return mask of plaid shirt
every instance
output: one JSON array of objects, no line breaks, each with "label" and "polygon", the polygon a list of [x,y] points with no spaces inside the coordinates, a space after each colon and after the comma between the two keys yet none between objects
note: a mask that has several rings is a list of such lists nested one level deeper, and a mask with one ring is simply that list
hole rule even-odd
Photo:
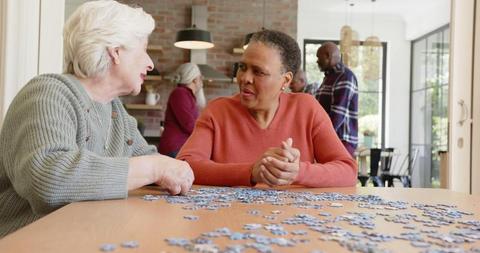
[{"label": "plaid shirt", "polygon": [[325,76],[321,86],[317,91],[315,95],[316,98],[330,116],[334,128],[340,140],[347,142],[355,148],[358,143],[358,89],[357,80],[353,72],[341,63],[339,63],[329,70],[325,71]]}]

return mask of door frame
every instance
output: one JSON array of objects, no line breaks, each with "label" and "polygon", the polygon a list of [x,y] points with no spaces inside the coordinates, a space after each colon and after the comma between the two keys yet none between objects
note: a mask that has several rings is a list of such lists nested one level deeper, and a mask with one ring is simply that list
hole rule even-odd
[{"label": "door frame", "polygon": [[475,18],[475,8],[476,0],[451,0],[451,32],[450,36],[451,42],[449,93],[449,155],[448,159],[449,169],[449,189],[460,192],[468,193],[472,193],[472,124],[471,115],[473,86],[474,46]]}]

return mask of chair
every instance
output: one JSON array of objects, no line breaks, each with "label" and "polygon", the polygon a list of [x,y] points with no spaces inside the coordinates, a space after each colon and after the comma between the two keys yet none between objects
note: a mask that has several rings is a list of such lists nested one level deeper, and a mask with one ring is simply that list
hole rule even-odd
[{"label": "chair", "polygon": [[367,181],[370,177],[368,174],[367,170],[368,162],[367,164],[367,159],[370,155],[370,149],[367,148],[363,148],[358,150],[354,153],[357,159],[358,167],[358,180],[360,181],[361,185],[362,186],[366,186]]},{"label": "chair", "polygon": [[381,159],[382,149],[377,148],[373,148],[371,149],[370,150],[370,178],[372,182],[375,187],[383,186],[383,183],[380,178],[378,174],[379,166]]},{"label": "chair", "polygon": [[[392,164],[393,161],[395,157],[394,148],[382,148],[380,152],[378,165],[374,164],[373,166],[377,166],[379,169],[376,174],[372,174],[371,176],[374,186],[378,186],[382,187],[385,186],[385,181],[383,175],[385,174],[389,174]],[[378,159],[378,153],[376,159]]]},{"label": "chair", "polygon": [[402,162],[398,167],[394,166],[390,172],[382,174],[382,181],[387,183],[388,187],[394,187],[394,179],[399,179],[404,187],[411,187],[411,170],[413,170],[419,152],[419,148],[413,148],[410,154],[406,154]]},{"label": "chair", "polygon": [[381,173],[389,173],[392,165],[392,162],[394,158],[394,148],[384,148],[381,153],[380,164]]},{"label": "chair", "polygon": [[[370,171],[368,175],[364,174],[359,174],[358,178],[362,186],[366,186],[369,179],[370,179],[375,187],[384,187],[384,181],[382,175],[389,172],[392,164],[393,156],[394,152],[394,148],[386,148],[382,149],[378,148],[369,148],[370,164]],[[364,164],[360,164],[360,166],[364,166]]]}]

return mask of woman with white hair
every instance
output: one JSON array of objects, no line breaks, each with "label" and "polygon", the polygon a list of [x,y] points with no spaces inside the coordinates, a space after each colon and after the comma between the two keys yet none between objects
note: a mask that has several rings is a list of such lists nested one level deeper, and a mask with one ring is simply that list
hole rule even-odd
[{"label": "woman with white hair", "polygon": [[177,86],[171,93],[168,100],[165,116],[164,127],[159,146],[159,152],[168,156],[175,157],[182,146],[186,141],[194,129],[195,122],[199,115],[199,105],[198,101],[204,101],[202,76],[198,66],[194,63],[184,63],[177,68],[175,78]]},{"label": "woman with white hair", "polygon": [[192,171],[187,163],[158,154],[155,147],[148,145],[137,129],[137,123],[125,110],[118,97],[124,95],[138,95],[147,72],[153,68],[153,64],[146,52],[148,37],[154,28],[154,19],[140,8],[133,8],[115,1],[91,1],[80,6],[71,16],[64,27],[64,40],[65,74],[46,74],[35,77],[18,93],[8,110],[0,137],[0,238],[69,203],[78,201],[126,198],[130,190],[154,183],[174,194],[184,194],[190,189],[193,179]]}]

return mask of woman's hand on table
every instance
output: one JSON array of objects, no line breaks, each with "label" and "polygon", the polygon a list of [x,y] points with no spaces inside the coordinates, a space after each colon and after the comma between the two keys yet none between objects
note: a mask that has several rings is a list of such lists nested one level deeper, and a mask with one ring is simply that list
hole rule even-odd
[{"label": "woman's hand on table", "polygon": [[192,170],[190,166],[187,162],[168,157],[165,156],[163,164],[158,164],[160,165],[158,170],[160,174],[157,177],[155,184],[159,185],[162,188],[166,189],[170,194],[175,195],[181,194],[182,195],[186,194],[190,189],[193,183],[194,179],[194,175]]},{"label": "woman's hand on table", "polygon": [[193,171],[187,162],[179,160],[162,155],[145,155],[147,156],[142,156],[130,158],[129,161],[128,189],[131,190],[153,183],[157,184],[163,189],[167,190],[171,195],[185,194],[189,191],[193,183],[194,179]]}]

